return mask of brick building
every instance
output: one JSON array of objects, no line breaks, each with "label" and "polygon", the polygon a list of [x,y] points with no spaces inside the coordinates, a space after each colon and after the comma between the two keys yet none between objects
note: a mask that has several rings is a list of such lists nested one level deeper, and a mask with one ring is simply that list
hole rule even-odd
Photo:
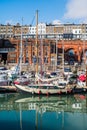
[{"label": "brick building", "polygon": [[[42,64],[46,64],[48,65],[52,64],[56,64],[56,62],[60,60],[62,63],[63,48],[64,50],[64,57],[65,59],[63,60],[69,60],[68,57],[69,59],[68,55],[70,50],[73,50],[74,54],[74,60],[77,61],[82,61],[82,58],[86,55],[82,54],[87,50],[87,41],[81,40],[58,40],[42,39],[44,40],[38,39],[37,49],[38,51],[38,55],[37,57],[36,48],[36,39],[32,38],[34,39],[23,39],[22,43],[23,51],[22,49],[23,53],[22,63],[23,61],[23,63],[27,63],[32,64],[32,63],[36,64],[37,58],[38,56],[38,63],[39,65],[42,61]],[[7,57],[7,61],[10,63],[18,63],[19,58],[20,54],[20,45],[21,41],[22,40],[13,38],[9,40],[11,41],[10,42],[15,45],[15,50],[11,52],[8,52]],[[62,58],[59,58],[60,57]]]}]

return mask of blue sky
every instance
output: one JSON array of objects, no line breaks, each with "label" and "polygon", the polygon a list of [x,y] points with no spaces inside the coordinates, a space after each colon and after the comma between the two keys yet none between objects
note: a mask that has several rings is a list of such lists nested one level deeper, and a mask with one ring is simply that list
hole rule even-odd
[{"label": "blue sky", "polygon": [[87,0],[0,0],[0,24],[5,24],[9,22],[9,23],[13,24],[20,23],[21,25],[22,18],[23,16],[23,24],[35,24],[35,18],[33,22],[33,20],[35,13],[38,8],[39,12],[39,22],[52,23],[50,22],[56,21],[60,21],[62,23],[66,23],[68,22],[73,23],[86,22],[87,16]]}]

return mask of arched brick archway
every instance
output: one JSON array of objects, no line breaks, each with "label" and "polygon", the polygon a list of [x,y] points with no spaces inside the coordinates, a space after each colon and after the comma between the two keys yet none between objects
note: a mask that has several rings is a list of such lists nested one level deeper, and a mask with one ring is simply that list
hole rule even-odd
[{"label": "arched brick archway", "polygon": [[83,49],[85,50],[82,50],[81,55],[81,62],[85,63],[87,58],[87,49]]},{"label": "arched brick archway", "polygon": [[[78,61],[82,61],[83,50],[87,49],[87,41],[77,40],[68,40],[70,39],[66,40],[62,40],[50,39],[44,39],[42,40],[43,42],[43,52],[44,50],[43,55],[43,57],[48,56],[45,58],[48,58],[48,64],[52,63],[51,62],[51,58],[54,57],[56,57],[55,53],[56,54],[55,48],[57,48],[58,52],[58,54],[63,52],[63,46],[64,48],[64,52],[66,52],[71,49],[73,49],[73,50],[75,54],[75,59]],[[27,44],[26,49],[23,49],[23,55],[25,56],[24,59],[26,59],[26,55],[25,55],[27,51],[27,58],[29,59],[29,63],[32,64],[32,59],[34,52],[33,54],[32,50],[35,52],[36,45],[35,38],[31,39],[30,37],[27,41]],[[20,40],[16,39],[10,40],[13,42],[11,43],[16,43],[16,48],[17,51],[13,53],[17,53],[15,54],[17,55],[15,59],[16,59],[17,62],[18,60],[19,52],[20,48],[19,47],[21,46],[17,46],[19,44],[20,45]],[[38,45],[40,45],[41,44],[41,39],[38,39]],[[23,40],[23,45],[26,41],[27,40]],[[39,51],[39,46],[38,48],[38,53]],[[12,57],[8,58],[11,59],[11,58]],[[33,48],[34,45],[34,50]],[[45,48],[46,45],[46,50]]]},{"label": "arched brick archway", "polygon": [[84,51],[87,50],[87,41],[83,42],[82,40],[59,40],[58,43],[58,48],[62,48],[63,45],[64,47],[64,52],[66,52],[70,50],[70,49],[74,49],[73,50],[75,54],[75,59],[80,62],[82,61],[82,59],[83,49]]},{"label": "arched brick archway", "polygon": [[[76,54],[74,49],[73,48],[69,48],[65,50],[65,60],[70,61],[72,58],[74,61],[78,61],[77,54]],[[72,53],[73,54],[70,54],[70,50]]]}]

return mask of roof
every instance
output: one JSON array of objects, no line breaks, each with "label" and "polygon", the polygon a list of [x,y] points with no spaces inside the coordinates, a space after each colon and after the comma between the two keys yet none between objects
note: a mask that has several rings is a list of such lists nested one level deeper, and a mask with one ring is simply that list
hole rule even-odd
[{"label": "roof", "polygon": [[15,48],[14,45],[15,44],[13,44],[7,39],[0,39],[0,48]]}]

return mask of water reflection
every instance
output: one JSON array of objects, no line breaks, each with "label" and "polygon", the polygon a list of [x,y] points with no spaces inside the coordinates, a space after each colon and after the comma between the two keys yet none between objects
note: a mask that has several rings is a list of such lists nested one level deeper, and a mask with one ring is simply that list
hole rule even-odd
[{"label": "water reflection", "polygon": [[3,130],[26,130],[71,130],[75,129],[82,130],[87,130],[87,122],[86,124],[87,116],[87,95],[83,95],[65,96],[52,96],[48,97],[40,96],[42,97],[37,96],[31,97],[33,96],[18,94],[0,94],[0,129]]}]

